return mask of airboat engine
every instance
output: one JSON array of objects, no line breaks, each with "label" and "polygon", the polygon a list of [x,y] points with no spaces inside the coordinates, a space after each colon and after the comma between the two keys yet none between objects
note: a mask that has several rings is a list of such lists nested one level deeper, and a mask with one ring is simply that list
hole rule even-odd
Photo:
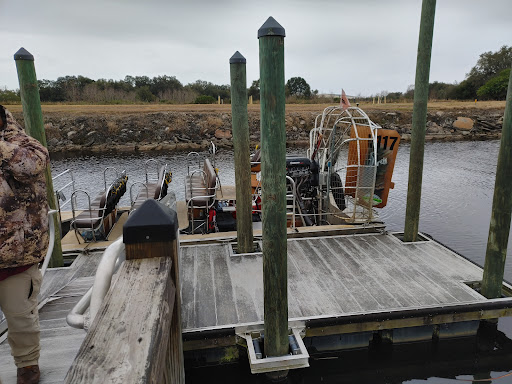
[{"label": "airboat engine", "polygon": [[[319,167],[317,162],[304,157],[286,157],[286,175],[294,181],[294,185],[296,198],[296,204],[303,215],[304,223],[309,226],[314,224],[313,220],[308,216],[306,214],[311,211],[311,200],[316,196],[316,188],[319,182]],[[293,185],[288,185],[288,188],[293,188]]]},{"label": "airboat engine", "polygon": [[[286,175],[292,178],[295,182],[297,186],[298,191],[302,193],[308,191],[313,187],[318,186],[318,180],[319,170],[318,163],[307,158],[303,157],[286,157]],[[300,183],[300,187],[298,186]]]}]

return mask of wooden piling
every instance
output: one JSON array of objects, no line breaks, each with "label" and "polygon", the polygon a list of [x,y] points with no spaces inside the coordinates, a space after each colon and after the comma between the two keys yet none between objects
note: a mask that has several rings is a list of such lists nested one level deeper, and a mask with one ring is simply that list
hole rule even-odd
[{"label": "wooden piling", "polygon": [[264,295],[264,320],[265,336],[264,347],[266,356],[280,356],[288,354],[288,313],[287,290],[287,235],[286,212],[286,144],[285,111],[284,45],[285,29],[270,16],[258,31],[260,70],[261,145],[262,161],[261,167],[262,183],[262,216]]},{"label": "wooden piling", "polygon": [[497,166],[495,186],[489,232],[484,269],[482,287],[482,294],[488,298],[497,298],[501,297],[504,272],[510,228],[512,207],[512,177],[510,176],[512,168],[512,72],[509,79],[506,105],[503,124],[500,147]]},{"label": "wooden piling", "polygon": [[[23,48],[19,49],[14,56],[18,75],[25,127],[26,133],[35,138],[42,144],[47,147],[38,84],[36,75],[33,55]],[[53,215],[55,234],[55,241],[53,251],[49,266],[54,267],[59,267],[63,266],[63,261],[61,243],[61,234],[59,218]],[[45,174],[48,205],[50,209],[57,209],[54,192],[50,165],[48,164]]]},{"label": "wooden piling", "polygon": [[181,306],[179,272],[178,222],[176,212],[154,200],[147,200],[129,218],[123,228],[123,239],[126,249],[126,260],[118,273],[118,278],[107,295],[65,379],[65,383],[185,383],[181,322]]},{"label": "wooden piling", "polygon": [[406,214],[404,232],[404,241],[409,242],[416,241],[418,232],[421,197],[424,149],[429,82],[429,77],[434,24],[436,0],[423,0],[422,6],[419,38],[414,95],[414,99],[410,153],[409,175],[407,201]]},{"label": "wooden piling", "polygon": [[232,127],[234,150],[235,173],[236,187],[237,241],[237,248],[239,253],[253,252],[252,204],[249,135],[247,103],[246,59],[237,51],[230,59],[231,93]]}]

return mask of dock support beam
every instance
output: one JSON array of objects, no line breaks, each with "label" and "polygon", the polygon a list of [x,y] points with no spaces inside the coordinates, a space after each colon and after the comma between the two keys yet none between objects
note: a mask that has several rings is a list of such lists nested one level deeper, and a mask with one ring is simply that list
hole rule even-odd
[{"label": "dock support beam", "polygon": [[436,0],[423,0],[422,7],[418,48],[416,73],[414,95],[414,101],[412,123],[408,188],[406,214],[404,232],[404,241],[409,242],[416,241],[418,233],[421,198],[425,135],[429,84],[429,77],[431,57],[434,24]]},{"label": "dock support beam", "polygon": [[[47,148],[38,84],[36,75],[33,55],[28,52],[24,48],[20,48],[14,55],[18,75],[25,127],[26,133],[36,139]],[[63,260],[61,244],[61,232],[59,219],[56,215],[52,215],[55,226],[55,240],[54,247],[50,262],[50,267],[59,267],[63,266]],[[57,209],[54,192],[50,165],[48,164],[45,174],[48,205],[50,209]]]},{"label": "dock support beam", "polygon": [[261,145],[262,160],[261,164],[262,188],[262,215],[264,304],[264,322],[265,336],[264,347],[266,356],[282,356],[288,354],[289,349],[288,334],[287,265],[286,179],[286,145],[285,112],[284,44],[285,29],[270,16],[258,31],[260,68],[261,120]]},{"label": "dock support beam", "polygon": [[253,251],[252,205],[251,182],[251,173],[249,135],[247,101],[246,59],[237,51],[230,59],[231,93],[232,125],[232,129],[234,148],[235,174],[236,186],[237,242],[237,248],[239,253],[248,253]]},{"label": "dock support beam", "polygon": [[510,175],[512,168],[512,72],[509,79],[506,105],[503,124],[500,148],[498,158],[495,186],[486,254],[483,277],[482,288],[482,294],[488,298],[497,298],[501,297],[504,272],[511,220],[512,204],[512,178]]}]

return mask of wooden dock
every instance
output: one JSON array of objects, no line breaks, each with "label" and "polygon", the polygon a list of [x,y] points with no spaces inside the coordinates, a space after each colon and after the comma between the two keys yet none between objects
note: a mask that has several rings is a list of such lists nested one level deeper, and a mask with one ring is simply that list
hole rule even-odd
[{"label": "wooden dock", "polygon": [[[384,337],[397,342],[414,341],[466,335],[476,332],[480,320],[512,315],[512,297],[488,300],[473,289],[482,278],[482,268],[433,240],[405,244],[392,234],[362,234],[354,235],[288,239],[288,296],[289,325],[302,328],[306,346],[315,350],[368,346],[375,333],[384,333]],[[240,342],[239,336],[249,331],[253,333],[263,330],[263,278],[261,253],[239,255],[233,254],[231,243],[183,246],[180,265],[184,348],[190,359],[197,360],[198,350],[233,346]],[[351,335],[353,340],[332,345],[324,345],[329,335]],[[220,359],[233,355],[229,350]],[[510,286],[505,285],[505,292],[510,292]]]},{"label": "wooden dock", "polygon": [[[74,306],[93,284],[97,266],[101,256],[102,251],[88,254],[80,254],[71,267],[48,269],[44,277],[39,300],[40,304],[41,354],[40,360],[41,372],[41,383],[62,383],[65,376],[79,349],[86,334],[85,330],[71,328],[66,322],[66,316]],[[16,383],[16,369],[5,334],[0,337],[0,383],[7,384]]]},{"label": "wooden dock", "polygon": [[[433,241],[411,244],[403,243],[392,235],[372,234],[298,239],[289,239],[288,245],[289,321],[338,317],[398,310],[410,310],[486,301],[483,297],[465,283],[482,279],[482,269]],[[231,244],[208,244],[182,247],[180,271],[182,276],[183,324],[185,332],[199,332],[203,329],[230,327],[261,322],[263,318],[262,253],[239,255],[233,254]]]},{"label": "wooden dock", "polygon": [[[309,353],[368,346],[376,334],[398,343],[474,334],[480,320],[512,315],[512,287],[505,285],[506,298],[487,300],[474,289],[482,277],[482,269],[478,266],[433,240],[404,244],[395,235],[378,233],[325,236],[325,231],[310,232],[309,237],[288,239],[289,327],[300,328]],[[240,336],[249,332],[257,336],[263,328],[263,284],[262,253],[235,254],[231,242],[205,238],[203,242],[182,242],[180,260],[182,326],[186,363],[192,365],[216,364],[238,361],[245,339]],[[64,322],[67,313],[91,285],[101,252],[80,255],[70,267],[49,270],[44,282],[41,298],[41,353],[42,383],[62,382],[86,335],[85,331],[71,328]],[[5,336],[0,337],[0,382],[11,383],[15,376],[15,368]]]}]

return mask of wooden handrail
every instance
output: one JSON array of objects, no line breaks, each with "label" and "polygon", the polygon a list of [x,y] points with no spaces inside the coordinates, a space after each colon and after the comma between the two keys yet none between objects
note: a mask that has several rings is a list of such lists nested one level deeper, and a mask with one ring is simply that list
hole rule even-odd
[{"label": "wooden handrail", "polygon": [[117,280],[108,293],[65,379],[65,383],[184,383],[183,353],[181,327],[181,302],[179,294],[178,241],[177,235],[178,225],[176,213],[155,200],[148,200],[130,216],[123,229],[123,236],[126,249],[126,260],[120,271]]}]

